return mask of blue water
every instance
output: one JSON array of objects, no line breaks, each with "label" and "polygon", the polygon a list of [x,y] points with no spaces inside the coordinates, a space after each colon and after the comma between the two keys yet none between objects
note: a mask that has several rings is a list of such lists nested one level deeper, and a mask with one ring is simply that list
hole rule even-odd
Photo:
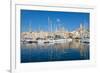
[{"label": "blue water", "polygon": [[36,46],[38,47],[30,47],[32,48],[28,47],[30,48],[26,47],[21,47],[21,63],[36,62],[41,62],[56,61],[65,61],[80,60],[89,60],[89,46],[86,45],[84,46],[88,46],[87,47],[80,49],[82,48],[67,48],[69,47],[61,48],[56,48],[52,46],[45,47],[47,48]]}]

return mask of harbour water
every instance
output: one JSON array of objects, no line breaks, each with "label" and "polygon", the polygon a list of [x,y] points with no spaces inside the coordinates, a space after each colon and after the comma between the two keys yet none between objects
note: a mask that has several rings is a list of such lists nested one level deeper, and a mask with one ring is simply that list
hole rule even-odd
[{"label": "harbour water", "polygon": [[25,63],[36,62],[41,62],[56,61],[67,61],[82,60],[89,60],[90,58],[90,54],[89,50],[90,51],[89,47],[89,43],[81,43],[80,41],[74,40],[72,42],[60,43],[54,43],[56,44],[48,43],[44,44],[30,43],[32,44],[26,43],[28,44],[24,43],[21,43],[21,63]]}]

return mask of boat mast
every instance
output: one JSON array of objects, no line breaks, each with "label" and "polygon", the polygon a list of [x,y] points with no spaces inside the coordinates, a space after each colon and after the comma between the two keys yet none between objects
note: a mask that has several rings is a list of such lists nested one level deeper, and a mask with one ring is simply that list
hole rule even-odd
[{"label": "boat mast", "polygon": [[[48,28],[51,33],[52,31],[52,21],[51,23],[49,16],[48,19]],[[50,28],[49,26],[50,24]]]},{"label": "boat mast", "polygon": [[31,34],[32,31],[32,27],[30,22],[29,24],[29,31]]},{"label": "boat mast", "polygon": [[32,31],[32,27],[30,22],[29,24],[29,37],[32,38],[32,33],[31,35]]},{"label": "boat mast", "polygon": [[81,22],[80,25],[80,37],[83,38],[84,38],[83,31],[83,27]]}]

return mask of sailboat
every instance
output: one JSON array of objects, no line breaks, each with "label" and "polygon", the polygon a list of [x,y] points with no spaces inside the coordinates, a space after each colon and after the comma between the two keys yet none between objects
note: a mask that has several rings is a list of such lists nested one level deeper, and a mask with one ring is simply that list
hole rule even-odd
[{"label": "sailboat", "polygon": [[27,35],[28,36],[23,39],[23,43],[29,43],[27,44],[37,43],[37,41],[35,40],[33,40],[32,33],[32,27],[30,23],[29,26],[29,31]]},{"label": "sailboat", "polygon": [[[87,31],[82,27],[82,24],[80,26],[83,30],[80,34],[81,36],[80,42],[82,42],[82,43],[89,43],[91,41],[89,40],[89,34],[87,34]],[[86,35],[87,34],[87,35]]]}]

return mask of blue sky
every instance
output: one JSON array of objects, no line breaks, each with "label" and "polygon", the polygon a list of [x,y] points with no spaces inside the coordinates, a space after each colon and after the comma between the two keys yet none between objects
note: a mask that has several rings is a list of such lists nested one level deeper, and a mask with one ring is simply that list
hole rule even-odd
[{"label": "blue sky", "polygon": [[58,12],[54,11],[46,11],[32,10],[21,10],[21,32],[29,31],[29,26],[31,23],[32,29],[32,31],[38,31],[39,29],[45,31],[50,31],[50,29],[51,25],[49,24],[48,23],[48,18],[50,19],[52,26],[52,31],[55,31],[56,28],[64,27],[66,29],[64,30],[72,31],[78,28],[79,28],[81,22],[83,24],[85,28],[89,28],[89,26],[90,22],[89,24],[90,14],[88,13],[84,13],[80,12],[82,13],[78,12],[60,12],[56,11]]}]

